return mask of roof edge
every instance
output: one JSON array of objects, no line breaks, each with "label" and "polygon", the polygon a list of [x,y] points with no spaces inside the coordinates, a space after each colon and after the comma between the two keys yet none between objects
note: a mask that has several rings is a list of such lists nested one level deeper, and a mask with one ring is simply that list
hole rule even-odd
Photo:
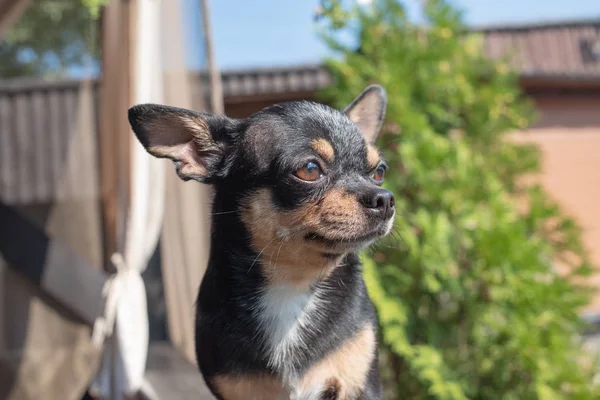
[{"label": "roof edge", "polygon": [[[226,75],[230,76],[233,75],[272,74],[292,72],[296,72],[315,71],[324,69],[325,67],[324,63],[303,63],[299,64],[292,64],[269,67],[257,66],[246,68],[227,68],[220,71],[221,75]],[[206,73],[206,71],[196,71],[202,73]]]},{"label": "roof edge", "polygon": [[18,78],[8,78],[0,79],[0,91],[12,91],[58,89],[73,89],[78,87],[87,82],[91,83],[93,85],[97,85],[101,81],[97,78],[82,78],[82,79],[67,77],[52,78],[36,77],[20,77]]},{"label": "roof edge", "polygon": [[592,25],[600,27],[600,13],[597,17],[593,17],[578,19],[554,19],[526,22],[504,23],[484,25],[474,25],[468,26],[469,31],[480,32],[507,31],[513,31],[539,29],[543,29],[565,27],[575,27]]}]

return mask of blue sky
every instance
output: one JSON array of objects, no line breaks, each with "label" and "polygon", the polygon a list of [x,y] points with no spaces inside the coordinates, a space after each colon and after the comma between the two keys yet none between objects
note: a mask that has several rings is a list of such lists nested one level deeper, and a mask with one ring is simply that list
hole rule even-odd
[{"label": "blue sky", "polygon": [[[259,66],[277,66],[317,62],[327,55],[327,50],[316,36],[312,19],[314,11],[318,5],[318,0],[210,0],[211,16],[217,64],[224,69],[241,68]],[[450,0],[458,7],[465,11],[465,23],[477,25],[589,18],[600,18],[600,0]],[[418,0],[406,0],[405,2],[410,14],[416,16]],[[190,58],[197,66],[200,53],[196,47]],[[198,12],[191,5],[188,14],[193,20]],[[198,27],[192,24],[192,29]]]}]

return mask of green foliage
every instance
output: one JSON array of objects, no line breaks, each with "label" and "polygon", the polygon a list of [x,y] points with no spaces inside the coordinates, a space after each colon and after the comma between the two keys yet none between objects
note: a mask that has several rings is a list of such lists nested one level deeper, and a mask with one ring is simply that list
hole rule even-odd
[{"label": "green foliage", "polygon": [[100,14],[100,9],[108,3],[108,0],[81,0],[83,4],[89,11],[93,19],[98,19]]},{"label": "green foliage", "polygon": [[67,68],[74,65],[82,65],[96,59],[99,51],[96,38],[96,25],[100,8],[108,0],[32,0],[25,12],[13,27],[6,34],[0,43],[0,79],[24,76],[43,76],[64,74]]},{"label": "green foliage", "polygon": [[[339,56],[328,61],[336,83],[324,92],[325,97],[341,108],[370,83],[381,83],[388,91],[388,116],[379,143],[391,167],[386,184],[397,196],[396,240],[386,242],[365,258],[365,279],[379,313],[382,337],[383,371],[390,397],[405,399],[544,399],[600,399],[600,391],[592,383],[595,364],[582,350],[579,338],[583,327],[578,313],[589,300],[590,290],[575,283],[591,271],[576,225],[551,201],[541,187],[524,185],[523,178],[539,169],[538,149],[507,140],[507,133],[529,126],[533,107],[521,96],[516,76],[505,61],[491,61],[483,55],[481,37],[464,29],[460,14],[442,0],[429,0],[424,8],[426,23],[418,26],[410,22],[398,0],[375,0],[371,6],[352,6],[333,0],[323,0],[320,15],[323,38]],[[349,35],[359,46],[347,45]],[[558,275],[557,266],[570,273]]]}]

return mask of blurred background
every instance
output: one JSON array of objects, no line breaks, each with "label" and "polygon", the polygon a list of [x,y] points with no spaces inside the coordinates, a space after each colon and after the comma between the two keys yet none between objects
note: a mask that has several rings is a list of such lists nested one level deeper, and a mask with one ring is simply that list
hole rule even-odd
[{"label": "blurred background", "polygon": [[0,0],[0,399],[211,399],[194,364],[194,301],[208,255],[210,188],[179,181],[168,162],[149,158],[129,130],[126,111],[134,103],[153,102],[244,117],[274,102],[309,99],[341,108],[370,83],[381,83],[389,93],[389,109],[379,144],[392,167],[387,185],[398,197],[397,234],[365,253],[365,280],[380,316],[380,360],[387,399],[599,399],[597,336],[600,325],[600,206],[600,5],[597,0],[488,2],[472,0],[307,0],[303,1],[183,0]]}]

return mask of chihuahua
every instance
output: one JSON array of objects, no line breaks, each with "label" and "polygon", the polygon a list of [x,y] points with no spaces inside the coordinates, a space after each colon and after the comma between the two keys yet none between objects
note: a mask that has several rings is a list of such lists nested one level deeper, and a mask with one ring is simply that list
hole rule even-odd
[{"label": "chihuahua", "polygon": [[179,178],[213,185],[215,189],[212,218],[210,257],[197,299],[195,343],[198,366],[209,388],[218,399],[229,400],[278,399],[323,400],[382,399],[382,391],[378,367],[376,312],[366,289],[357,252],[391,231],[395,214],[393,194],[381,187],[388,167],[373,143],[381,128],[388,99],[382,86],[371,85],[342,111],[308,101],[281,103],[266,108],[245,119],[238,119],[152,104],[136,105],[129,110],[129,121],[139,141],[152,156],[173,160]]}]

